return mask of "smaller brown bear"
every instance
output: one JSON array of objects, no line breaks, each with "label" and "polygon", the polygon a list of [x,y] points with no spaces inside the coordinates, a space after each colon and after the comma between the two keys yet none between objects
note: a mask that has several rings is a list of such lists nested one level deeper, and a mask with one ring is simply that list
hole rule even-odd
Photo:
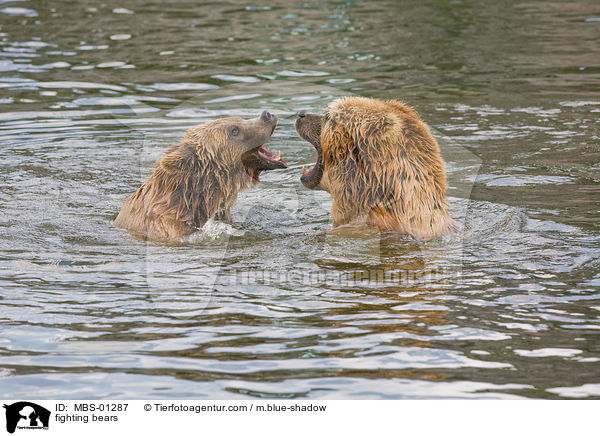
[{"label": "smaller brown bear", "polygon": [[178,145],[170,147],[158,162],[153,174],[144,182],[140,188],[125,201],[115,221],[115,225],[147,239],[162,241],[176,241],[200,228],[211,218],[228,219],[230,207],[234,205],[239,191],[259,183],[259,176],[262,171],[288,167],[280,155],[265,150],[262,146],[271,136],[277,124],[277,117],[264,110],[259,117],[249,120],[234,118],[218,119],[188,130],[182,142]]},{"label": "smaller brown bear", "polygon": [[301,110],[296,121],[296,129],[300,136],[314,145],[317,151],[317,164],[309,171],[303,170],[301,181],[307,188],[327,190],[333,198],[332,216],[334,227],[345,225],[364,225],[383,230],[389,230],[408,235],[420,240],[432,239],[456,230],[458,226],[449,215],[446,197],[447,183],[443,160],[437,143],[426,125],[413,109],[396,100],[385,101],[359,97],[348,97],[335,100],[329,106],[325,115],[310,114]]}]

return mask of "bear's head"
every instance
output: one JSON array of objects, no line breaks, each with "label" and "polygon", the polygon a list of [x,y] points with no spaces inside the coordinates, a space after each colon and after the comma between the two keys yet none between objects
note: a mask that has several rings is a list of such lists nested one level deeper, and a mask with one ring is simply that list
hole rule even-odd
[{"label": "bear's head", "polygon": [[[386,163],[383,154],[389,150],[393,152],[397,147],[397,137],[393,137],[393,132],[403,125],[396,112],[404,109],[393,101],[383,102],[372,99],[356,97],[349,97],[336,100],[329,105],[327,112],[323,115],[308,113],[304,111],[299,111],[295,126],[297,131],[301,137],[311,143],[317,151],[317,163],[310,171],[303,170],[301,182],[310,189],[328,189],[320,183],[327,178],[328,173],[337,168],[345,175],[358,177],[357,182],[369,175],[371,167],[377,172],[381,169],[381,165]],[[387,150],[380,151],[380,144],[388,142]]]},{"label": "bear's head", "polygon": [[271,136],[275,129],[278,119],[276,115],[264,110],[259,117],[248,120],[237,118],[223,118],[208,122],[200,126],[188,129],[183,144],[192,144],[196,155],[204,162],[211,162],[221,167],[231,168],[242,165],[254,181],[258,182],[260,172],[280,168],[286,168],[287,164],[281,157],[279,153],[272,153],[266,150],[263,146]]},{"label": "bear's head", "polygon": [[301,181],[309,189],[323,189],[329,192],[333,198],[332,215],[334,226],[363,221],[382,229],[391,229],[420,238],[441,234],[451,221],[448,216],[445,195],[447,185],[443,162],[438,145],[427,126],[413,109],[396,100],[382,100],[360,97],[344,97],[331,102],[323,115],[299,112],[296,122],[296,129],[300,136],[312,144],[317,152],[317,162],[311,170],[302,172]]}]

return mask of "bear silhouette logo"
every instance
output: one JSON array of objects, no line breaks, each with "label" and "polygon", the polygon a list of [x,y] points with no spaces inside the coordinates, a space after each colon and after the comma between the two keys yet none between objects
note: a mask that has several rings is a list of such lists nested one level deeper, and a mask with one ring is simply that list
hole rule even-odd
[{"label": "bear silhouette logo", "polygon": [[17,427],[29,429],[48,429],[50,416],[51,412],[43,407],[31,402],[22,401],[7,405],[2,406],[6,409],[6,428],[9,433],[14,433]]}]

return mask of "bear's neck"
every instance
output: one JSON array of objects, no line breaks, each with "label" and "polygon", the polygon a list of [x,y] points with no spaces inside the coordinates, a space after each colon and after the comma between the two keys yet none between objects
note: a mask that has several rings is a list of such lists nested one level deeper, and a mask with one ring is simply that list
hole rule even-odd
[{"label": "bear's neck", "polygon": [[201,156],[195,156],[177,177],[171,174],[162,174],[162,180],[158,184],[171,187],[167,191],[171,192],[168,202],[169,209],[173,210],[178,221],[182,221],[192,227],[201,227],[210,219],[216,217],[228,217],[229,209],[236,203],[238,191],[246,188],[252,183],[241,162],[237,164],[231,164],[219,163],[215,158],[205,159]]}]

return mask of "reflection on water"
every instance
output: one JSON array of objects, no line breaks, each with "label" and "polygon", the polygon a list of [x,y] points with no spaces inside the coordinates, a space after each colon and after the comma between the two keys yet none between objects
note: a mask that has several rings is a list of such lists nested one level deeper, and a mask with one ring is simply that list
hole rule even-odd
[{"label": "reflection on water", "polygon": [[[599,205],[600,171],[598,9],[593,1],[554,3],[535,1],[507,6],[460,1],[430,4],[419,2],[330,2],[320,5],[280,0],[261,5],[140,2],[71,3],[31,1],[0,1],[0,324],[0,384],[11,397],[86,398],[192,397],[197,398],[600,398]],[[292,124],[299,109],[322,111],[330,100],[348,94],[400,98],[414,106],[436,131],[448,164],[453,215],[465,225],[463,236],[421,244],[392,234],[330,232],[330,196],[300,187],[300,169],[315,159],[313,148],[298,138]],[[268,148],[282,151],[290,168],[262,175],[262,185],[241,195],[230,224],[212,223],[181,245],[146,244],[111,226],[124,198],[146,177],[165,148],[180,139],[186,128],[220,116],[252,117],[265,108],[276,113],[281,121]]]}]

